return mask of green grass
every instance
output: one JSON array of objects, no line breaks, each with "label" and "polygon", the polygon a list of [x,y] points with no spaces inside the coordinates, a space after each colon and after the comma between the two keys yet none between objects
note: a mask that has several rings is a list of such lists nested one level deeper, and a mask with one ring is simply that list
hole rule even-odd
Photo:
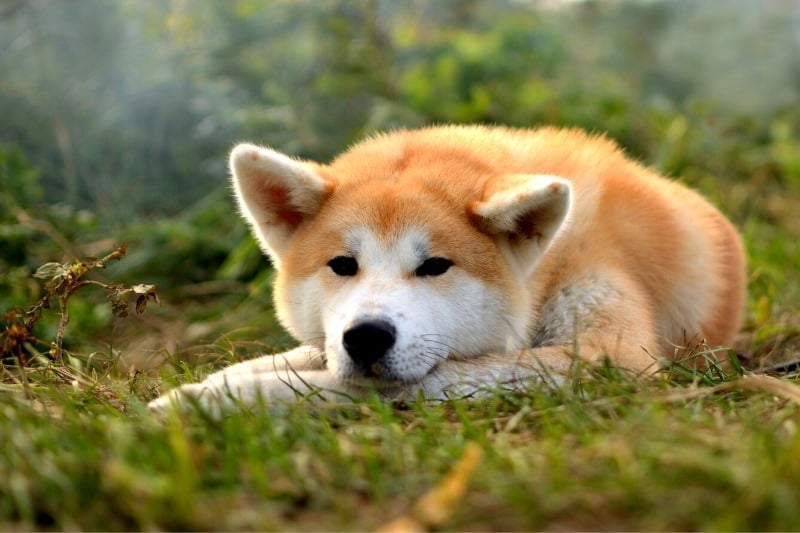
[{"label": "green grass", "polygon": [[[800,442],[797,373],[777,379],[740,377],[741,372],[700,374],[676,369],[668,375],[636,380],[604,368],[559,391],[532,387],[527,393],[500,393],[475,402],[384,404],[374,399],[351,405],[296,405],[279,410],[235,413],[216,421],[196,413],[159,422],[145,411],[146,401],[176,384],[196,380],[225,364],[289,346],[291,341],[276,323],[264,289],[271,275],[267,270],[250,284],[225,269],[209,282],[176,284],[188,274],[173,269],[196,255],[195,247],[172,257],[159,232],[143,226],[142,234],[158,237],[152,244],[133,243],[130,272],[109,267],[107,277],[135,283],[156,281],[164,292],[160,306],[149,306],[144,315],[119,321],[88,340],[108,303],[76,297],[70,300],[72,320],[66,330],[67,366],[57,367],[43,361],[28,361],[24,372],[12,364],[0,367],[0,529],[109,530],[373,530],[385,526],[445,530],[800,530]],[[749,369],[800,358],[800,256],[796,185],[768,198],[749,181],[740,201],[782,200],[774,212],[758,206],[753,217],[731,197],[720,200],[738,215],[749,256],[749,294],[746,323],[736,349]],[[463,458],[476,446],[483,453],[470,473]],[[159,278],[151,281],[152,268],[135,269],[149,261],[163,267]],[[201,250],[214,235],[201,229]],[[41,328],[41,338],[52,339],[52,326]],[[244,245],[237,248],[244,255],[258,250]],[[172,226],[161,223],[164,236]]]},{"label": "green grass", "polygon": [[800,445],[798,397],[794,383],[766,378],[753,387],[745,380],[714,379],[715,385],[700,385],[681,377],[663,377],[636,381],[605,369],[563,390],[494,395],[481,401],[438,404],[387,405],[375,400],[347,406],[289,406],[278,411],[240,412],[217,421],[195,414],[159,422],[148,415],[140,398],[143,382],[103,377],[96,388],[44,385],[31,391],[36,401],[25,400],[17,388],[4,388],[0,410],[0,522],[4,529],[172,529],[255,530],[268,529],[369,530],[406,516],[421,520],[417,503],[455,468],[469,443],[477,445],[484,453],[452,505],[443,505],[438,529],[552,529],[791,530],[800,528],[796,504],[800,499]]},{"label": "green grass", "polygon": [[[0,530],[370,530],[386,526],[446,530],[800,530],[800,441],[797,373],[775,380],[686,371],[636,381],[605,368],[565,389],[502,393],[474,402],[396,405],[371,400],[348,406],[292,406],[280,410],[236,413],[216,422],[197,413],[158,422],[143,407],[160,392],[257,353],[282,350],[293,342],[275,321],[266,289],[272,276],[223,186],[168,220],[130,219],[131,211],[156,213],[194,198],[212,174],[221,180],[231,132],[322,160],[365,132],[404,123],[476,120],[513,124],[554,123],[607,131],[645,162],[701,191],[728,214],[744,236],[749,262],[749,292],[744,329],[735,348],[750,369],[800,359],[800,107],[795,105],[762,117],[724,108],[692,73],[654,75],[653,46],[635,22],[659,21],[653,34],[672,34],[662,6],[628,12],[587,7],[600,26],[572,18],[527,20],[499,10],[499,18],[479,14],[464,26],[434,22],[467,18],[471,7],[431,18],[423,32],[407,13],[387,42],[374,29],[373,3],[332,3],[324,15],[281,2],[269,24],[247,12],[256,2],[235,2],[230,13],[213,3],[179,14],[184,23],[163,33],[147,2],[143,12],[126,3],[133,29],[142,26],[167,66],[184,57],[181,69],[152,69],[129,94],[173,96],[159,107],[149,95],[117,110],[90,90],[81,97],[75,90],[23,90],[80,71],[95,77],[91,60],[57,69],[51,38],[16,47],[40,60],[15,62],[42,75],[10,76],[3,108],[11,111],[4,139],[20,146],[0,147],[0,312],[37,302],[43,289],[30,275],[42,263],[105,250],[114,242],[129,242],[132,254],[93,279],[157,284],[163,299],[143,315],[115,320],[97,286],[70,299],[70,321],[65,333],[66,366],[54,367],[42,357],[17,368],[20,353],[47,352],[58,327],[56,304],[33,332],[43,343],[25,337],[0,363]],[[260,35],[273,53],[263,54],[229,36],[228,26],[245,36]],[[98,217],[72,206],[41,204],[43,190],[53,200],[81,199]],[[61,20],[41,9],[17,1],[31,21]],[[279,79],[270,74],[282,66],[280,49],[299,58]],[[320,56],[310,71],[306,60],[321,51],[341,49],[344,62]],[[579,21],[578,41],[560,38],[558,28]],[[141,195],[114,194],[112,183],[136,183]],[[527,54],[514,53],[521,36],[540,60],[532,67]],[[199,55],[200,33],[217,43]],[[296,95],[291,80],[316,79]],[[93,36],[86,45],[112,58]],[[476,446],[482,453],[472,469],[468,460]],[[22,158],[23,148],[39,166],[36,170]],[[60,49],[74,55],[84,41]],[[181,87],[204,87],[189,95]]]},{"label": "green grass", "polygon": [[[24,373],[15,366],[0,367],[0,529],[113,530],[373,530],[385,526],[445,530],[628,530],[800,530],[796,502],[800,500],[800,390],[793,375],[774,378],[740,377],[741,371],[699,373],[675,368],[668,374],[636,381],[609,368],[598,369],[561,391],[532,387],[526,393],[501,393],[473,402],[388,404],[372,399],[352,405],[295,405],[272,411],[238,412],[217,421],[196,413],[159,422],[146,412],[145,402],[173,385],[195,380],[228,363],[287,344],[286,334],[278,331],[262,293],[231,284],[222,295],[196,296],[174,307],[168,301],[116,326],[117,346],[124,346],[126,335],[154,347],[160,370],[136,371],[115,347],[81,356],[74,351],[64,367],[30,363]],[[752,257],[747,321],[738,349],[751,367],[800,357],[798,269],[781,267],[797,262],[794,234],[754,222],[744,231]],[[187,324],[227,333],[209,345],[190,341]],[[483,451],[471,475],[452,476],[463,469],[462,456],[474,445]],[[420,510],[429,501],[439,502],[437,518]],[[452,502],[430,496],[449,494]],[[145,358],[135,366],[148,368]]]},{"label": "green grass", "polygon": [[[796,502],[800,500],[800,395],[796,373],[780,379],[741,377],[742,371],[696,373],[675,367],[670,374],[635,381],[609,368],[598,369],[560,391],[533,387],[526,393],[501,393],[473,402],[388,404],[372,399],[352,405],[300,405],[236,413],[217,421],[196,413],[159,422],[145,410],[146,401],[178,383],[193,381],[226,364],[289,344],[286,334],[278,330],[264,294],[243,284],[226,284],[224,292],[196,294],[173,305],[170,296],[138,318],[129,317],[111,332],[115,342],[101,352],[73,349],[65,367],[30,360],[25,373],[12,364],[0,368],[0,529],[111,530],[374,530],[385,526],[445,530],[628,530],[800,530]],[[750,294],[745,328],[737,349],[750,367],[800,358],[799,276],[796,233],[754,221],[744,231],[750,254]],[[483,452],[473,471],[464,473],[462,457],[475,445]],[[133,347],[149,346],[152,362],[129,359]],[[190,329],[222,334],[216,342],[201,344]],[[439,514],[421,511],[432,502]]]}]

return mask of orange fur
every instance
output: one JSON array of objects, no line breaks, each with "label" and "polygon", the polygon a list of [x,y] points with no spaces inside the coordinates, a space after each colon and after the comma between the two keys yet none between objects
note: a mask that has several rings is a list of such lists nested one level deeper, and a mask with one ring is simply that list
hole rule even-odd
[{"label": "orange fur", "polygon": [[286,401],[321,390],[334,390],[355,398],[369,389],[389,397],[411,392],[434,400],[477,393],[495,386],[529,386],[532,380],[565,375],[576,356],[591,362],[607,356],[619,366],[638,372],[659,368],[654,360],[677,358],[699,343],[730,345],[740,326],[745,291],[744,256],[741,240],[732,225],[700,195],[626,158],[612,141],[580,131],[545,128],[533,130],[453,126],[394,132],[361,142],[327,165],[297,161],[275,151],[247,144],[237,146],[230,156],[234,187],[241,210],[278,270],[274,295],[280,321],[305,345],[274,357],[263,357],[226,368],[197,384],[184,385],[153,401],[149,408],[158,412],[190,395],[214,410],[235,402]]},{"label": "orange fur", "polygon": [[[491,239],[471,220],[471,206],[476,200],[490,195],[499,184],[492,181],[497,176],[534,173],[561,176],[573,185],[574,203],[569,223],[540,261],[529,278],[531,325],[548,318],[541,315],[543,303],[574,280],[600,275],[612,278],[621,288],[617,301],[606,307],[582,333],[582,353],[592,359],[604,353],[636,369],[652,364],[650,355],[673,357],[675,348],[703,338],[711,345],[729,345],[740,326],[744,293],[744,259],[739,237],[728,221],[696,193],[627,159],[612,141],[577,130],[546,128],[532,130],[474,127],[443,127],[386,134],[364,141],[318,171],[337,184],[318,213],[299,232],[281,274],[281,286],[320,268],[338,245],[341,228],[359,221],[389,239],[411,221],[421,222],[432,231],[434,241],[444,254],[455,255],[461,266],[484,282],[509,287],[511,277]],[[279,288],[276,300],[281,307],[285,299]]]}]

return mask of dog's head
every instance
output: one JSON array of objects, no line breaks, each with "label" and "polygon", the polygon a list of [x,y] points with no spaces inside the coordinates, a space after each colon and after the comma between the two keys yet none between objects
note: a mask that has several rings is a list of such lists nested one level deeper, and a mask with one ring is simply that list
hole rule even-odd
[{"label": "dog's head", "polygon": [[497,172],[484,160],[479,148],[444,139],[427,139],[412,132],[400,132],[363,142],[327,166],[299,161],[269,149],[247,144],[236,146],[230,158],[234,189],[242,212],[278,271],[274,297],[280,321],[302,342],[317,346],[325,352],[329,369],[341,379],[374,378],[414,383],[433,370],[441,360],[517,349],[525,343],[530,314],[525,280],[562,225],[570,206],[570,185],[566,180],[549,175]]}]

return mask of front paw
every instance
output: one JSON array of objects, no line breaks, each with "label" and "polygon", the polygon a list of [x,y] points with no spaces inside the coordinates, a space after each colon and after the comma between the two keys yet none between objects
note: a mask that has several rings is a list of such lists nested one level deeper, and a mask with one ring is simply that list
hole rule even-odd
[{"label": "front paw", "polygon": [[148,404],[149,409],[160,416],[171,410],[186,411],[199,408],[212,416],[218,416],[224,412],[243,407],[248,409],[266,407],[272,410],[275,406],[302,401],[318,402],[328,398],[353,397],[360,395],[363,391],[343,383],[327,371],[275,372],[260,373],[228,372],[223,371],[210,376],[200,383],[183,385],[166,393]]},{"label": "front paw", "polygon": [[198,405],[205,409],[212,409],[214,404],[213,399],[214,393],[210,388],[202,383],[197,383],[193,384],[186,384],[173,389],[148,403],[148,410],[158,416],[163,416],[170,411],[184,412],[190,408]]}]

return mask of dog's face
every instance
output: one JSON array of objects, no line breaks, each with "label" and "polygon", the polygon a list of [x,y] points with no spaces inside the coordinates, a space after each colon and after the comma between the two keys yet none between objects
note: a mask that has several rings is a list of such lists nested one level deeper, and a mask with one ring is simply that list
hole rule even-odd
[{"label": "dog's face", "polygon": [[329,370],[343,380],[372,379],[409,383],[423,378],[443,359],[514,350],[525,343],[529,317],[526,278],[560,226],[569,208],[569,183],[553,176],[523,175],[496,175],[463,157],[443,157],[440,150],[434,158],[423,148],[403,149],[403,157],[385,152],[389,139],[380,139],[359,150],[358,146],[327,167],[299,162],[270,150],[249,145],[239,145],[230,156],[234,185],[241,209],[278,270],[275,292],[276,309],[283,324],[301,341],[324,349]]},{"label": "dog's face", "polygon": [[302,229],[281,260],[275,297],[284,323],[303,341],[323,345],[330,370],[343,379],[355,376],[379,377],[391,380],[414,381],[424,376],[442,359],[508,349],[508,330],[524,331],[524,324],[515,318],[521,301],[509,295],[513,280],[491,239],[471,226],[462,212],[460,217],[442,208],[432,197],[387,186],[371,191],[335,191],[315,218]]}]

